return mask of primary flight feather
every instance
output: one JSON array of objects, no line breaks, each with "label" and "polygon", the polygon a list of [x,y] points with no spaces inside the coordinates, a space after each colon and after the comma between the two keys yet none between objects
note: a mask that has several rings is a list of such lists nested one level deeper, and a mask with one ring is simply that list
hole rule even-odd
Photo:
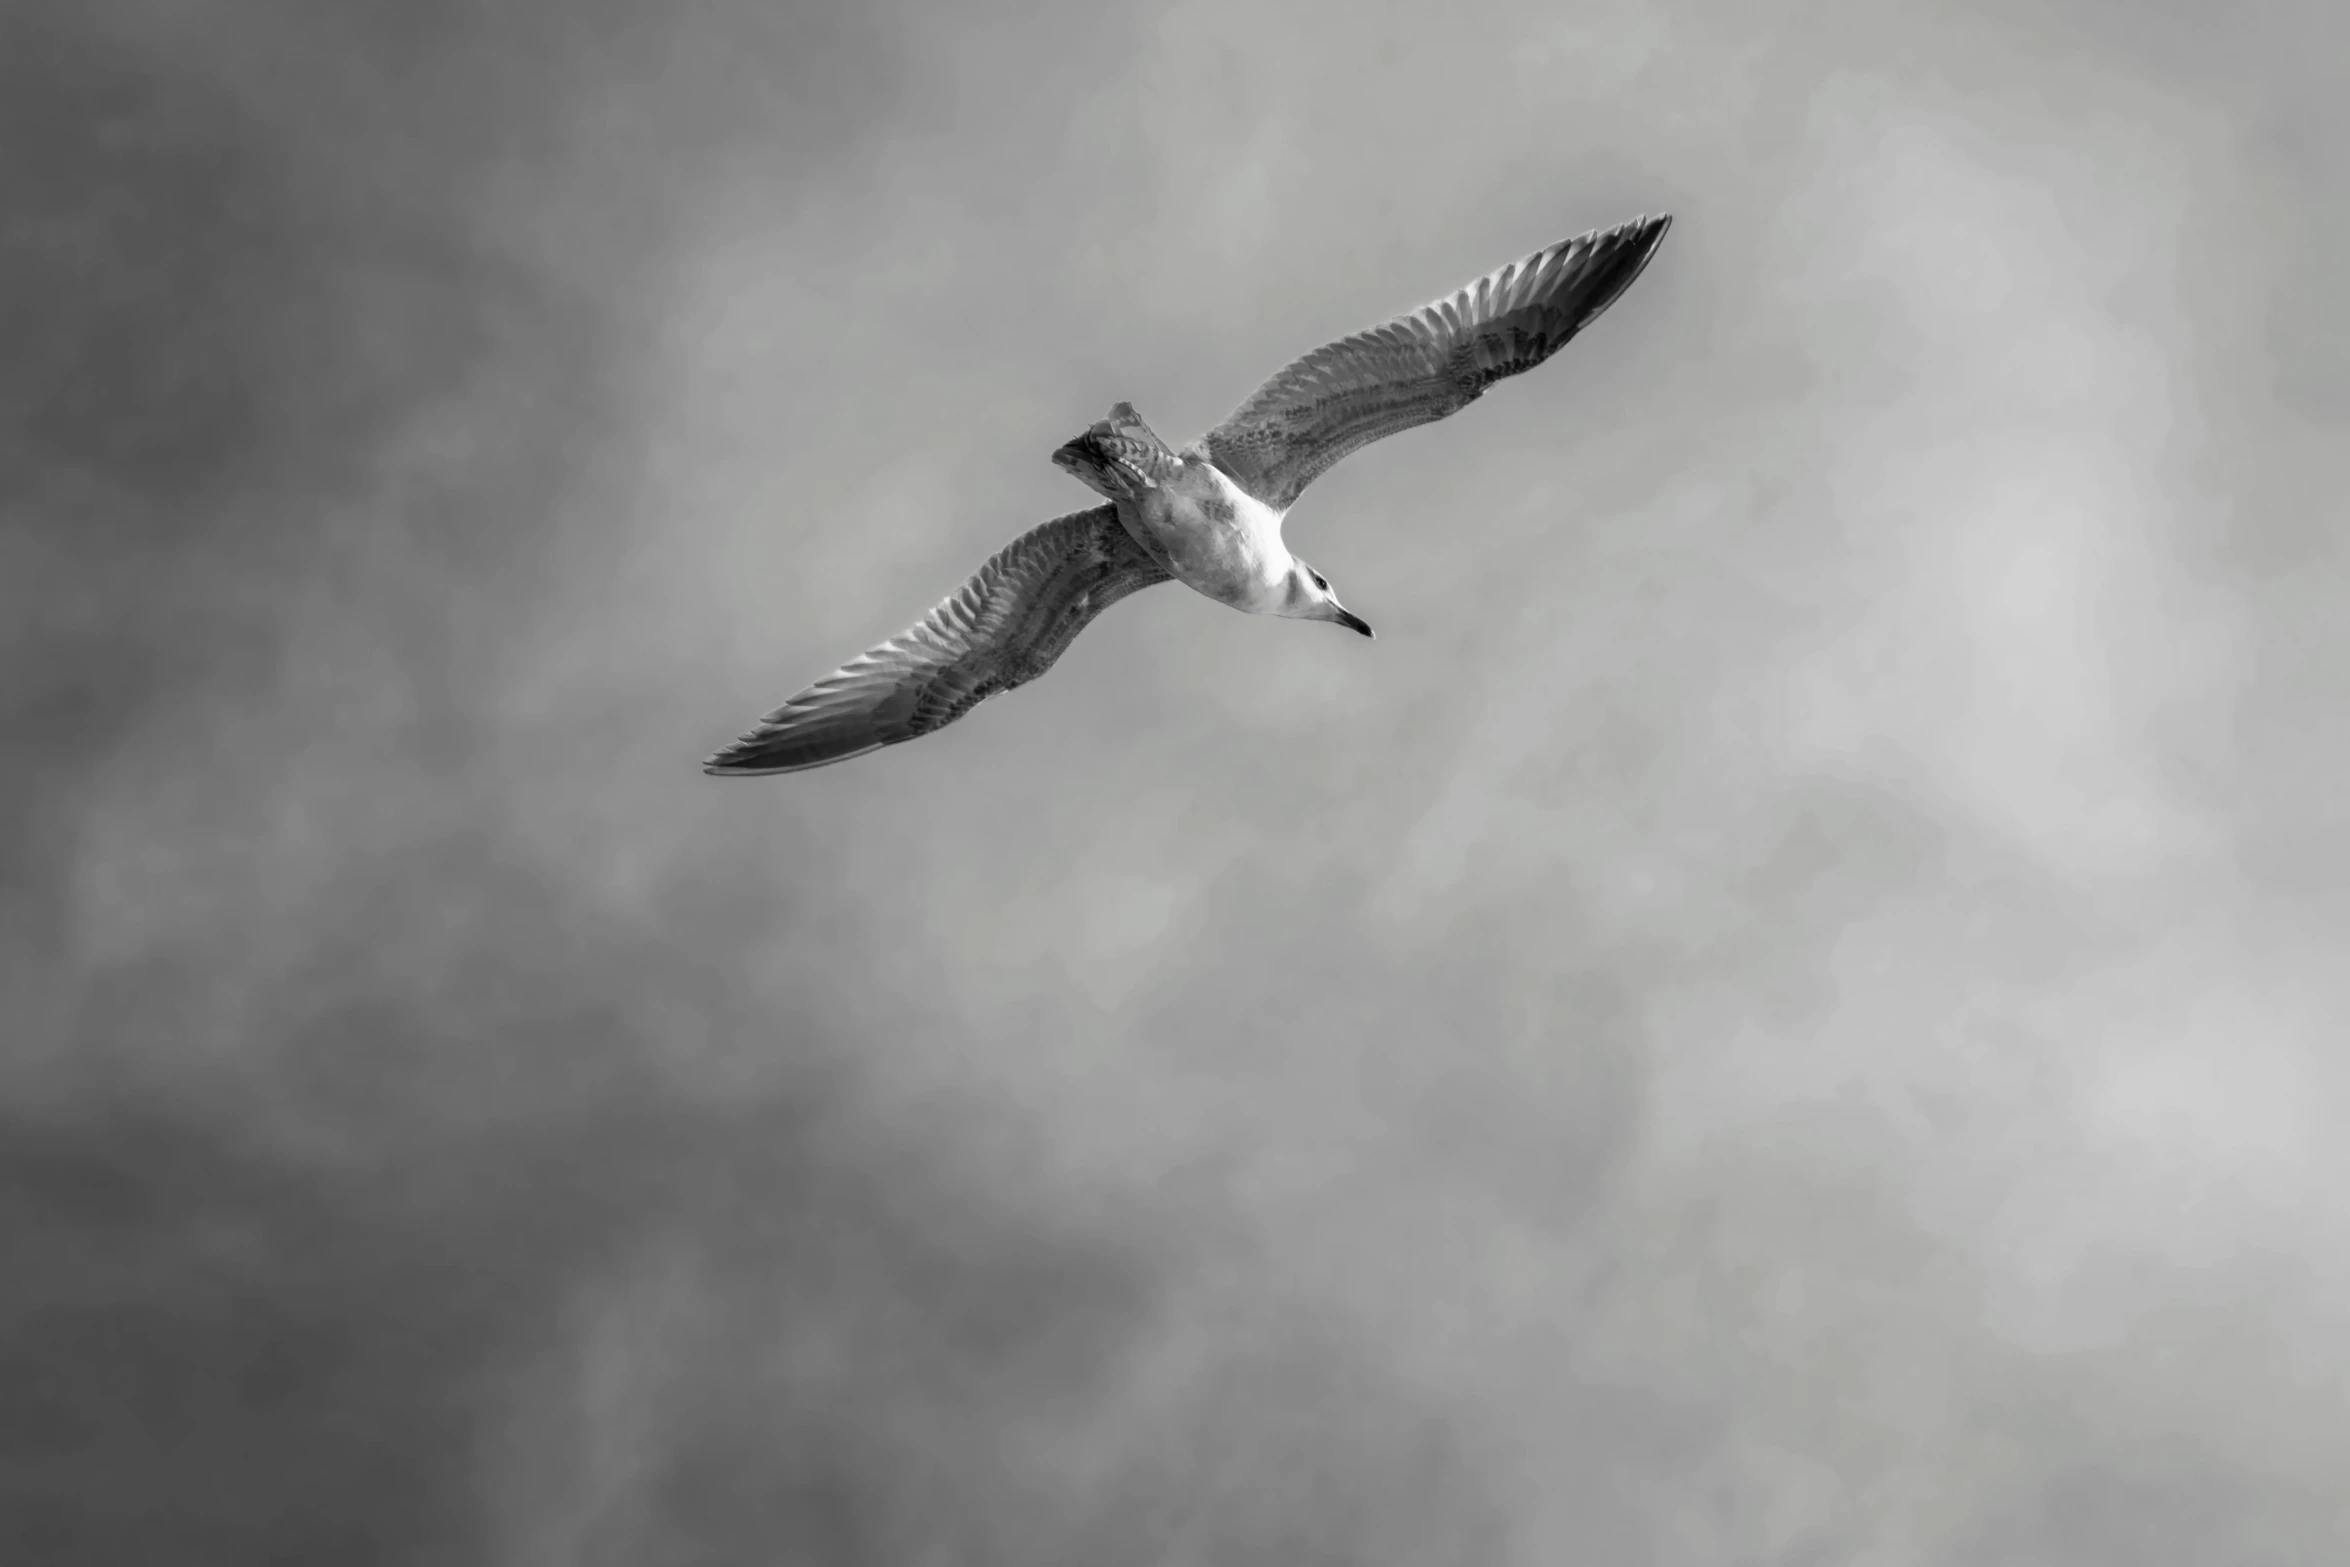
[{"label": "primary flight feather", "polygon": [[1052,454],[1055,462],[1104,496],[1108,503],[1050,521],[1015,540],[919,622],[797,694],[704,764],[711,775],[752,776],[814,769],[937,730],[993,696],[1041,676],[1100,611],[1134,591],[1173,579],[1245,612],[1327,621],[1370,635],[1371,627],[1341,605],[1324,577],[1288,550],[1280,538],[1284,515],[1313,480],[1347,455],[1390,434],[1448,417],[1491,387],[1548,359],[1620,296],[1653,256],[1672,220],[1662,213],[1551,245],[1418,310],[1319,348],[1284,367],[1206,436],[1177,452],[1157,437],[1126,402]]}]

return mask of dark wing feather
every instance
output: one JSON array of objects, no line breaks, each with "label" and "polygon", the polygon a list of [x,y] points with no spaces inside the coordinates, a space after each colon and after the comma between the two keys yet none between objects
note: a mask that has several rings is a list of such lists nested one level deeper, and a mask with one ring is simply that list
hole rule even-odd
[{"label": "dark wing feather", "polygon": [[1043,675],[1086,625],[1113,602],[1171,577],[1135,544],[1107,504],[1051,521],[1024,535],[989,560],[962,588],[905,632],[853,659],[765,716],[757,727],[707,760],[705,772],[726,777],[783,773],[823,766],[927,734],[958,719],[983,700]]},{"label": "dark wing feather", "polygon": [[1282,369],[1203,440],[1208,456],[1248,492],[1276,510],[1286,510],[1314,479],[1351,452],[1392,433],[1444,418],[1474,400],[1496,381],[1524,372],[1550,357],[1617,298],[1644,269],[1671,223],[1670,215],[1657,215],[1554,244],[1423,308],[1318,349]]}]

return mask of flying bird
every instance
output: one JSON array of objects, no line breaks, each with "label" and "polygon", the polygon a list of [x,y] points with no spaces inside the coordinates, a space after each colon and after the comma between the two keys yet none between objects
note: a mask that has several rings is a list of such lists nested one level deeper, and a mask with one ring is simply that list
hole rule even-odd
[{"label": "flying bird", "polygon": [[1552,244],[1420,309],[1321,347],[1283,368],[1202,439],[1173,450],[1125,402],[1051,455],[1107,502],[1045,523],[1012,542],[918,623],[799,692],[704,764],[712,776],[759,776],[821,767],[937,731],[987,699],[1041,677],[1096,615],[1136,591],[1173,580],[1244,612],[1336,623],[1369,638],[1372,627],[1342,604],[1324,575],[1289,550],[1280,534],[1287,512],[1316,477],[1367,443],[1457,413],[1492,385],[1547,360],[1624,293],[1655,253],[1672,220],[1663,213]]}]

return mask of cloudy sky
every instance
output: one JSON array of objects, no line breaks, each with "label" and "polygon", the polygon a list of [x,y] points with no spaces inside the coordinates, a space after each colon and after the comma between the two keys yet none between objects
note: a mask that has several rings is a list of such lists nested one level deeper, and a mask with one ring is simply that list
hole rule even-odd
[{"label": "cloudy sky", "polygon": [[[2343,458],[2350,421],[2350,26],[2324,4],[1634,3],[797,6],[757,0],[14,0],[0,24],[0,352],[0,1560],[80,1564],[1807,1564],[2277,1564],[2350,1560],[2350,1152],[2350,840]],[[922,612],[1005,539],[1090,500],[1046,455],[1121,397],[1176,440],[1209,426],[1282,361],[1561,237],[1664,208],[1678,223],[1642,281],[1563,356],[1454,419],[1359,453],[1313,487],[1289,534],[1381,637],[1241,616],[1173,587],[1113,608],[1047,679],[918,744],[785,780],[710,781],[698,760],[792,690]]]}]

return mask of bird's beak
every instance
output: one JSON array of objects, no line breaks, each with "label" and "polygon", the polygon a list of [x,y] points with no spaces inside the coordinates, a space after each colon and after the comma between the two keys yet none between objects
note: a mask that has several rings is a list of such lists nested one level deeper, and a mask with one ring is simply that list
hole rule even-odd
[{"label": "bird's beak", "polygon": [[1343,607],[1333,604],[1336,622],[1368,638],[1374,637],[1374,632],[1366,622]]}]

